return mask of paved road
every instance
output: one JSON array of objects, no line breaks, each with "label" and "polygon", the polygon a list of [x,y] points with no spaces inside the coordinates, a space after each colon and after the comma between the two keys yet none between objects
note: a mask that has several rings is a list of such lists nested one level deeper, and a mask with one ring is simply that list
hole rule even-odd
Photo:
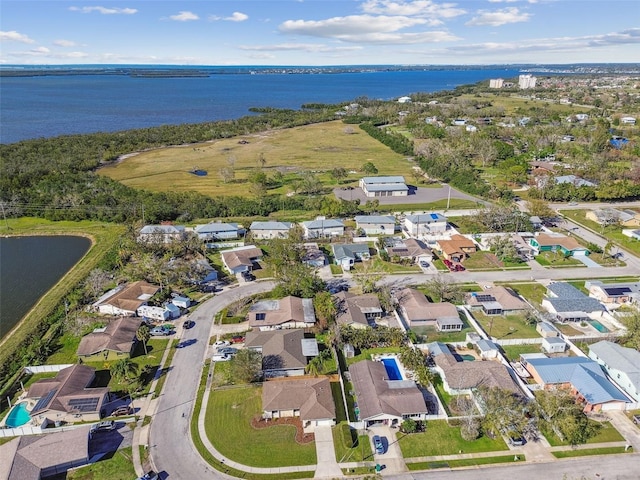
[{"label": "paved road", "polygon": [[184,331],[181,340],[196,340],[192,344],[177,351],[175,355],[151,425],[149,445],[154,464],[158,471],[167,473],[168,478],[179,479],[229,478],[212,469],[200,456],[192,443],[189,431],[190,418],[200,378],[201,367],[208,349],[208,343],[212,329],[212,320],[217,312],[239,298],[271,290],[275,287],[275,282],[254,282],[237,287],[224,292],[204,303],[189,316],[195,323],[195,327]]},{"label": "paved road", "polygon": [[537,480],[541,479],[550,480],[637,480],[639,477],[640,453],[610,456],[582,457],[556,461],[549,463],[531,463],[514,465],[479,468],[475,467],[463,470],[443,470],[386,476],[385,478],[397,480],[477,480],[481,479],[500,480],[509,480],[518,479]]}]

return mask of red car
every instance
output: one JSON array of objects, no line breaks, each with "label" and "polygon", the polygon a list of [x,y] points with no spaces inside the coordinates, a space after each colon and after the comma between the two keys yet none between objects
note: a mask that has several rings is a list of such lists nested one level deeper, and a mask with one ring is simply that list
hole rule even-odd
[{"label": "red car", "polygon": [[245,339],[245,337],[243,336],[233,336],[231,340],[233,344],[234,343],[243,343]]}]

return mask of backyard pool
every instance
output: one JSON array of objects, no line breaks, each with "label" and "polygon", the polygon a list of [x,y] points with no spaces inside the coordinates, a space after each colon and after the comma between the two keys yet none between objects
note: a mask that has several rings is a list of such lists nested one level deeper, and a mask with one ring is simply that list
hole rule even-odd
[{"label": "backyard pool", "polygon": [[610,330],[598,321],[596,320],[591,320],[589,323],[599,332],[602,333],[606,333]]},{"label": "backyard pool", "polygon": [[462,354],[464,355],[459,355],[462,360],[465,361],[475,361],[475,356],[466,354]]},{"label": "backyard pool", "polygon": [[396,358],[394,357],[389,357],[383,358],[381,360],[385,367],[387,374],[389,380],[403,380],[402,374]]},{"label": "backyard pool", "polygon": [[22,426],[30,421],[30,417],[29,413],[26,408],[27,402],[21,402],[14,405],[7,417],[5,422],[7,427],[12,428]]}]

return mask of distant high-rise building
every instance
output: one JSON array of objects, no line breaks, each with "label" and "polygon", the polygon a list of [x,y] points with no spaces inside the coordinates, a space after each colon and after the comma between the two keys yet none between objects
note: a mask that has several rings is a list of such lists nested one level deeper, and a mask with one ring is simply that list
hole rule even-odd
[{"label": "distant high-rise building", "polygon": [[498,79],[490,79],[489,87],[492,88],[498,88],[496,89],[502,88],[504,83],[504,79],[500,78],[496,78]]},{"label": "distant high-rise building", "polygon": [[537,78],[529,74],[527,75],[520,75],[519,78],[519,87],[520,89],[524,89],[535,88]]}]

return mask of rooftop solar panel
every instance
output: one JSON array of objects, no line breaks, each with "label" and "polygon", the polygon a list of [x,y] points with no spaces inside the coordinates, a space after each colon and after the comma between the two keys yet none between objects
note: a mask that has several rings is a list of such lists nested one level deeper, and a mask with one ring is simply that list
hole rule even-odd
[{"label": "rooftop solar panel", "polygon": [[495,302],[496,300],[494,296],[490,295],[477,295],[476,298],[478,302]]},{"label": "rooftop solar panel", "polygon": [[68,403],[69,407],[80,412],[89,412],[96,411],[98,404],[100,400],[100,397],[90,397],[88,398],[84,398],[70,399]]},{"label": "rooftop solar panel", "polygon": [[32,410],[33,412],[37,412],[45,408],[49,403],[57,391],[57,389],[53,389],[50,391],[38,400],[38,401]]},{"label": "rooftop solar panel", "polygon": [[630,293],[631,293],[631,289],[627,287],[613,287],[609,288],[605,288],[606,293],[609,295],[615,296],[624,295]]}]

